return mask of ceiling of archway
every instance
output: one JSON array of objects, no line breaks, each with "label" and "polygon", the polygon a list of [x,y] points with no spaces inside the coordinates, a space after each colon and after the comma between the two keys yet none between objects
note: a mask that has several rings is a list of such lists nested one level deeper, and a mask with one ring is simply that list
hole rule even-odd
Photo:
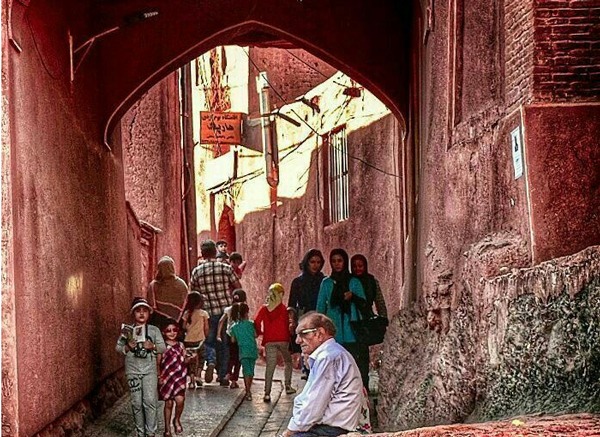
[{"label": "ceiling of archway", "polygon": [[[78,14],[73,14],[68,25],[78,35],[94,35],[117,25],[119,29],[97,40],[91,55],[95,60],[83,63],[75,80],[75,87],[95,86],[99,89],[100,101],[96,106],[105,142],[120,118],[135,101],[152,86],[174,70],[217,45],[257,45],[263,47],[297,47],[308,51],[356,79],[384,102],[397,116],[405,117],[408,105],[408,54],[412,22],[411,1],[404,0],[153,0],[81,0],[76,3]],[[55,3],[48,0],[32,0],[30,8],[35,5]],[[143,12],[157,13],[141,20]],[[88,15],[89,20],[82,19],[81,12]],[[95,80],[84,80],[86,75]],[[84,91],[82,95],[95,95]]]}]

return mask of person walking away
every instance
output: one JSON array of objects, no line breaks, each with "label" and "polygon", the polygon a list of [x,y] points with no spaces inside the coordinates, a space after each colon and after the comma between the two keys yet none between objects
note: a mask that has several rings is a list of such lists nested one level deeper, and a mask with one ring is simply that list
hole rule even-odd
[{"label": "person walking away", "polygon": [[[288,301],[288,308],[294,309],[296,313],[296,318],[300,318],[305,313],[316,310],[316,306],[321,283],[325,276],[322,271],[325,261],[321,251],[313,248],[307,251],[299,265],[301,274],[292,281],[290,289],[290,293]],[[301,357],[303,378],[301,379],[306,379],[308,374],[308,369],[305,364],[305,357]],[[299,346],[293,341],[296,339],[292,338],[293,344]],[[293,352],[300,349],[292,348]],[[293,333],[297,323],[292,329]]]},{"label": "person walking away", "polygon": [[241,364],[239,358],[239,349],[237,343],[230,342],[231,334],[231,326],[239,320],[239,315],[236,316],[237,318],[232,317],[232,310],[234,303],[246,303],[246,292],[242,289],[235,289],[232,295],[233,301],[233,305],[225,308],[224,313],[219,322],[217,342],[221,342],[223,333],[227,338],[227,343],[229,346],[229,360],[227,373],[230,385],[228,386],[232,389],[238,388],[239,386],[237,382],[239,378],[239,373]]},{"label": "person walking away", "polygon": [[[178,323],[173,319],[168,321],[166,326],[162,332],[166,345],[166,350],[162,355],[160,361],[159,386],[159,395],[160,399],[165,401],[164,412],[164,437],[170,437],[173,426],[176,434],[181,434],[183,430],[181,423],[181,416],[184,408],[187,372],[186,359],[186,352],[184,344],[177,340],[180,329]],[[175,407],[175,416],[172,415],[174,405]]]},{"label": "person walking away", "polygon": [[317,303],[317,311],[328,316],[333,322],[336,328],[335,340],[347,349],[357,362],[361,363],[360,349],[349,321],[360,320],[360,314],[358,310],[365,302],[365,295],[361,284],[359,280],[351,276],[349,269],[349,256],[343,249],[337,248],[330,252],[331,275],[322,281]]},{"label": "person walking away", "polygon": [[206,356],[206,350],[204,346],[204,342],[209,332],[209,315],[203,308],[204,304],[204,300],[202,296],[199,292],[193,291],[188,296],[182,317],[183,325],[185,330],[184,343],[185,348],[191,353],[188,365],[189,388],[197,388],[202,387],[201,372]]},{"label": "person walking away", "polygon": [[165,352],[165,344],[160,331],[156,326],[148,324],[152,308],[146,299],[139,297],[133,299],[130,311],[134,319],[134,326],[124,325],[116,346],[116,351],[125,355],[125,372],[131,395],[131,402],[137,437],[154,437],[157,429],[158,377],[157,355]]},{"label": "person walking away", "polygon": [[297,391],[291,386],[292,368],[292,359],[288,348],[290,339],[288,314],[286,306],[282,303],[284,292],[283,286],[279,283],[274,283],[269,288],[268,292],[267,303],[261,307],[256,316],[254,321],[257,334],[262,336],[262,344],[265,348],[266,356],[265,387],[265,391],[263,399],[264,402],[271,402],[270,394],[272,386],[272,381],[277,361],[278,352],[282,355],[284,361],[285,369],[284,375],[285,379],[285,390],[287,394],[292,394]]},{"label": "person walking away", "polygon": [[157,265],[157,272],[154,280],[150,282],[147,292],[149,305],[154,309],[150,322],[162,330],[169,319],[173,319],[179,322],[182,314],[184,305],[188,294],[188,288],[186,283],[175,274],[175,264],[173,259],[168,256],[163,256],[159,261]]},{"label": "person walking away", "polygon": [[249,306],[245,303],[235,303],[232,308],[232,318],[239,319],[239,321],[233,324],[231,328],[231,335],[232,341],[238,345],[239,353],[239,358],[241,363],[245,389],[245,400],[252,400],[251,388],[253,380],[256,361],[258,357],[258,349],[256,341],[257,334],[256,333],[254,322],[248,319],[249,315]]},{"label": "person walking away", "polygon": [[308,358],[311,370],[307,381],[302,391],[294,400],[293,413],[285,431],[279,436],[290,437],[337,436],[355,431],[359,424],[363,399],[363,390],[360,373],[355,361],[346,349],[335,341],[336,328],[332,320],[322,314],[310,311],[300,319],[297,329],[297,341]]},{"label": "person walking away", "polygon": [[[382,316],[387,318],[387,309],[384,297],[378,281],[368,270],[368,263],[366,257],[361,254],[357,254],[351,257],[351,269],[352,275],[360,281],[364,291],[366,300],[365,307],[361,312],[364,312],[363,317],[368,317],[373,313],[372,309],[374,303],[378,315]],[[363,383],[366,389],[369,390],[369,366],[370,362],[369,349],[369,345],[359,344],[359,354],[361,361],[358,365],[363,379]]]},{"label": "person walking away", "polygon": [[209,333],[205,342],[207,361],[207,368],[205,374],[205,382],[212,383],[216,362],[216,356],[219,355],[219,361],[218,375],[221,386],[229,386],[226,376],[228,361],[228,348],[225,341],[220,342],[216,341],[218,330],[219,321],[223,314],[225,308],[233,303],[230,289],[241,288],[240,280],[233,271],[232,266],[215,260],[217,249],[213,240],[205,240],[201,245],[201,254],[204,261],[194,268],[191,275],[190,288],[201,293],[205,298],[205,308],[209,315]]}]

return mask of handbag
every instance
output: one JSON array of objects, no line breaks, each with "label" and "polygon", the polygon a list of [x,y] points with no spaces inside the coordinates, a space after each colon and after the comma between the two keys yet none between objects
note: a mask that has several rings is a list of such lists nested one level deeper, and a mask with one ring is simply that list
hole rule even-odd
[{"label": "handbag", "polygon": [[351,327],[358,343],[364,344],[369,346],[379,344],[383,342],[387,327],[389,323],[388,318],[379,315],[371,314],[369,317],[354,321],[350,321]]}]

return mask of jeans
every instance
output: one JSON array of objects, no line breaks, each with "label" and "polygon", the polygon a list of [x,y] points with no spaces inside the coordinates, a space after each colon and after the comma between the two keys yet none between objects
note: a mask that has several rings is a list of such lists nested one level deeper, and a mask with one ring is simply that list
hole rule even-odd
[{"label": "jeans", "polygon": [[154,435],[156,434],[157,424],[158,390],[157,391],[158,378],[156,373],[141,375],[137,374],[127,375],[127,379],[131,394],[131,402],[137,435],[140,437]]},{"label": "jeans", "polygon": [[299,431],[292,434],[293,437],[314,437],[319,436],[334,437],[346,434],[352,431],[345,430],[341,428],[322,424],[312,426],[308,431]]},{"label": "jeans", "polygon": [[224,335],[221,342],[216,342],[218,326],[221,315],[211,315],[209,319],[209,334],[205,341],[206,349],[206,357],[207,365],[213,365],[218,364],[217,373],[220,380],[223,381],[226,379],[229,355],[229,349],[227,339]]},{"label": "jeans", "polygon": [[289,350],[289,346],[288,342],[270,342],[265,345],[266,357],[265,384],[265,394],[270,395],[273,377],[277,361],[278,350],[282,355],[284,360],[285,368],[284,379],[285,377],[285,388],[291,386],[292,366],[292,359]]}]

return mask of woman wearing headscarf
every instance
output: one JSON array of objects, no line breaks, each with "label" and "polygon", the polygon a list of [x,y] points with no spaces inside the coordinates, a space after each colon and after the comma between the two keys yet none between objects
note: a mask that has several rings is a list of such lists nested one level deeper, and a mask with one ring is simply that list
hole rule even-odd
[{"label": "woman wearing headscarf", "polygon": [[[356,254],[351,259],[351,269],[352,275],[360,281],[364,291],[366,300],[365,305],[361,310],[366,313],[372,313],[373,304],[375,304],[377,314],[387,318],[387,310],[385,300],[378,281],[373,275],[368,272],[368,263],[366,257],[361,254]],[[364,386],[368,389],[368,370],[370,361],[369,356],[369,345],[359,344],[359,354],[363,362],[357,363],[361,372]],[[367,368],[364,374],[362,368]]]},{"label": "woman wearing headscarf", "polygon": [[[292,353],[301,353],[300,347],[296,342],[295,329],[299,318],[307,312],[316,310],[317,300],[322,280],[325,277],[322,271],[325,261],[321,251],[317,249],[310,249],[304,256],[299,265],[301,271],[300,275],[293,279],[290,289],[290,294],[288,302],[288,313],[292,312],[292,316],[290,322],[290,331],[291,335],[290,348]],[[306,379],[309,371],[302,358],[302,364],[303,378]]]},{"label": "woman wearing headscarf", "polygon": [[168,319],[173,319],[179,323],[185,304],[188,292],[187,284],[175,274],[175,264],[173,259],[168,256],[163,256],[159,261],[157,267],[157,272],[155,278],[148,286],[148,301],[154,310],[152,322],[162,330],[166,326],[165,324]]},{"label": "woman wearing headscarf", "polygon": [[[322,281],[318,297],[316,310],[332,319],[336,328],[335,340],[347,349],[354,358],[358,365],[362,377],[364,369],[360,368],[360,363],[365,361],[360,355],[360,349],[350,325],[350,321],[360,320],[360,316],[357,306],[364,305],[365,295],[360,281],[351,275],[349,269],[349,256],[343,249],[338,248],[331,250],[329,258],[332,273]],[[368,355],[367,357],[367,370],[368,374]]]},{"label": "woman wearing headscarf", "polygon": [[299,266],[302,273],[292,281],[290,289],[290,294],[288,302],[288,308],[293,308],[296,312],[299,319],[305,312],[316,310],[317,300],[321,284],[325,276],[321,271],[324,265],[324,258],[320,250],[314,249],[310,249],[304,256]]}]

